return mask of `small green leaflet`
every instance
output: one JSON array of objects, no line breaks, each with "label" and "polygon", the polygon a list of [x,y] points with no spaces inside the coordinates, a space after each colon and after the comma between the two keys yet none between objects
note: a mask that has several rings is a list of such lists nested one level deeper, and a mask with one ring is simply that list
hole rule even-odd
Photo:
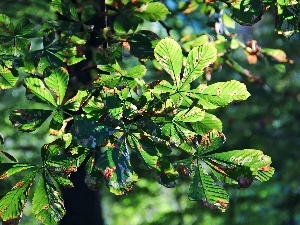
[{"label": "small green leaflet", "polygon": [[2,68],[2,66],[0,66],[0,89],[6,89],[13,88],[16,83],[18,80],[18,75],[15,70],[14,70],[10,68]]},{"label": "small green leaflet", "polygon": [[148,21],[153,22],[163,19],[166,15],[170,13],[167,8],[163,3],[157,2],[149,2],[151,3],[143,4],[141,7],[134,9],[133,15],[140,17]]},{"label": "small green leaflet", "polygon": [[40,169],[37,169],[29,174],[16,184],[15,185],[0,201],[0,214],[3,221],[11,220],[20,216],[23,209],[28,198],[29,192],[29,190],[39,170]]},{"label": "small green leaflet", "polygon": [[60,195],[50,178],[46,171],[44,171],[41,176],[38,183],[32,202],[32,209],[34,214],[36,218],[46,225],[56,225],[59,220],[61,220],[65,213],[65,210],[63,200]]},{"label": "small green leaflet", "polygon": [[217,108],[217,107],[221,106],[221,107],[225,106],[234,101],[238,101],[245,100],[250,96],[250,94],[247,90],[245,84],[241,83],[240,82],[235,80],[230,80],[232,81],[222,82],[218,82],[208,86],[204,85],[200,85],[197,89],[194,89],[189,92],[189,96],[193,98],[199,99],[198,105],[199,104],[203,105],[204,108],[209,109]]},{"label": "small green leaflet", "polygon": [[28,169],[35,168],[36,168],[36,166],[31,164],[21,163],[1,163],[0,166],[0,179],[4,179],[15,174],[23,171]]},{"label": "small green leaflet", "polygon": [[180,75],[183,61],[183,57],[181,48],[179,44],[174,40],[170,38],[165,38],[160,41],[156,46],[154,50],[154,55],[156,59],[158,62],[162,67],[171,77],[173,81],[177,88],[181,87],[180,86]]},{"label": "small green leaflet", "polygon": [[190,83],[198,78],[203,74],[203,70],[211,64],[217,59],[217,51],[213,44],[209,43],[210,44],[204,44],[198,47],[194,47],[189,53],[187,59],[187,64],[185,68],[184,69],[183,75],[181,81],[181,87],[180,89],[188,88],[190,87]]},{"label": "small green leaflet", "polygon": [[223,212],[227,209],[227,206],[229,202],[229,200],[228,196],[226,192],[222,187],[215,183],[215,182],[202,166],[201,164],[198,164],[194,172],[193,180],[190,186],[189,191],[189,195],[188,195],[190,200],[195,200],[197,201],[202,200],[206,206],[213,209],[217,209]]},{"label": "small green leaflet", "polygon": [[56,101],[57,105],[61,105],[64,98],[67,87],[69,77],[68,72],[65,68],[62,67],[52,70],[50,75],[44,79],[45,82],[51,91],[53,91],[56,96]]}]

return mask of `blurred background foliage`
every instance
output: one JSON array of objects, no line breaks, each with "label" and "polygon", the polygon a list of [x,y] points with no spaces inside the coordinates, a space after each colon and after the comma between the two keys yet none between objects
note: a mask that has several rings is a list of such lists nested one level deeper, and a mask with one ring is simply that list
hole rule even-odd
[{"label": "blurred background foliage", "polygon": [[[188,186],[184,181],[174,189],[166,189],[155,182],[150,181],[141,175],[132,193],[126,196],[112,196],[104,186],[102,193],[102,204],[104,217],[107,225],[121,224],[140,225],[178,224],[183,225],[235,224],[293,225],[300,224],[300,119],[300,39],[299,34],[288,39],[274,31],[274,16],[268,11],[258,23],[250,27],[244,27],[237,24],[231,24],[230,32],[237,34],[237,38],[242,42],[255,40],[260,47],[267,48],[282,49],[293,63],[275,64],[266,60],[263,56],[259,55],[255,64],[249,64],[249,57],[241,47],[231,53],[231,57],[256,76],[260,78],[261,82],[257,83],[250,82],[230,67],[225,65],[212,73],[211,82],[235,79],[245,82],[251,95],[247,101],[233,104],[226,108],[218,109],[215,114],[223,121],[223,131],[227,138],[223,150],[250,148],[261,149],[266,154],[272,157],[273,165],[277,171],[270,181],[262,183],[257,182],[247,189],[228,189],[230,200],[229,209],[224,213],[214,212],[203,206],[203,204],[189,201],[187,197]],[[24,89],[20,88],[12,90],[5,91],[0,90],[0,113],[1,135],[5,138],[5,143],[1,148],[11,153],[21,162],[33,162],[38,163],[40,147],[46,142],[50,142],[50,138],[42,128],[33,134],[18,133],[11,125],[8,119],[9,113],[16,108],[24,108],[29,105],[24,95]],[[210,35],[214,39],[218,38],[212,25],[218,20],[217,14],[204,15],[204,6],[196,8],[192,13],[182,13],[181,7],[186,2],[166,0],[165,2],[172,14],[168,16],[164,22],[165,27],[158,23],[153,24],[145,23],[140,29],[151,29],[163,37],[168,36],[166,28],[172,28],[170,33],[176,40],[181,41],[182,37],[191,38],[204,34]],[[49,9],[50,1],[30,0],[1,0],[0,5],[0,13],[6,14],[15,19],[26,17],[39,23],[56,17]],[[39,224],[31,215],[31,210],[29,205],[24,212],[23,219],[20,224]],[[0,184],[0,195],[2,195],[20,178],[15,176],[16,180],[10,179]],[[126,60],[130,65],[130,60],[137,60],[126,55]],[[147,74],[156,73],[154,69]],[[39,108],[38,104],[29,106]]]}]

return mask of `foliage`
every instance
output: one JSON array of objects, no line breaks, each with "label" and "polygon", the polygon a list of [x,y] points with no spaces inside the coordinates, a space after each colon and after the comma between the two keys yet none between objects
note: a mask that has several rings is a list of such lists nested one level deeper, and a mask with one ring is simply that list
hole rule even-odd
[{"label": "foliage", "polygon": [[[235,61],[229,53],[241,47],[245,50],[249,62],[253,62],[260,54],[280,65],[289,62],[282,51],[275,49],[264,49],[252,43],[243,43],[226,29],[232,25],[232,19],[242,24],[250,25],[258,21],[266,9],[273,6],[270,1],[245,1],[201,3],[195,0],[178,8],[185,13],[192,13],[199,7],[202,12],[207,15],[215,13],[220,17],[213,26],[217,35],[214,39],[208,34],[181,38],[181,46],[173,39],[169,37],[161,39],[157,34],[148,30],[139,30],[138,26],[145,21],[153,22],[158,20],[170,32],[162,20],[171,13],[163,3],[146,0],[142,1],[105,1],[110,8],[101,14],[92,4],[84,4],[80,7],[70,1],[52,0],[52,10],[64,18],[42,23],[39,30],[34,29],[36,25],[28,19],[14,21],[4,14],[0,15],[0,48],[2,53],[0,60],[0,89],[13,89],[19,81],[26,88],[26,99],[44,104],[41,109],[19,108],[11,112],[10,120],[15,128],[23,132],[31,132],[36,130],[47,121],[49,133],[57,138],[41,148],[41,165],[26,163],[18,163],[14,157],[5,151],[0,152],[13,163],[0,163],[1,179],[29,169],[33,170],[16,184],[0,201],[0,216],[5,222],[19,218],[27,200],[32,182],[41,174],[32,200],[34,215],[45,224],[56,224],[65,214],[63,200],[58,191],[59,187],[71,188],[73,185],[68,176],[81,165],[85,166],[86,172],[85,182],[90,189],[98,190],[103,179],[112,193],[122,195],[131,191],[138,178],[138,169],[132,159],[132,155],[137,155],[145,170],[159,183],[166,187],[175,187],[180,178],[191,177],[188,197],[192,200],[203,201],[205,206],[221,211],[225,211],[229,202],[225,189],[227,185],[243,188],[249,187],[254,180],[263,181],[269,180],[274,172],[270,157],[258,150],[250,149],[215,152],[225,141],[225,136],[222,132],[222,122],[213,113],[214,109],[226,106],[231,103],[246,100],[250,95],[244,84],[236,80],[208,84],[210,72],[221,68],[221,64],[227,64],[251,82],[260,82],[259,78],[248,72]],[[92,67],[86,69],[98,71],[88,85],[80,87],[72,82],[75,76],[72,66],[85,62],[87,58],[83,49],[90,47],[90,40],[96,35],[103,41],[102,46],[93,50]],[[287,36],[297,32],[299,23],[297,3],[277,1],[278,21],[277,30]],[[113,26],[103,28],[99,33],[90,23],[93,17],[104,19],[108,16],[115,16]],[[164,75],[162,79],[154,74],[155,81],[148,83],[144,80],[147,73],[146,60],[151,61],[156,69]],[[140,60],[141,64],[127,68],[122,61],[124,49]],[[174,157],[173,151],[181,151],[184,157]],[[230,9],[230,17],[221,10]],[[224,35],[220,29],[220,19],[223,23]],[[20,71],[25,72],[25,78],[20,76]]]}]

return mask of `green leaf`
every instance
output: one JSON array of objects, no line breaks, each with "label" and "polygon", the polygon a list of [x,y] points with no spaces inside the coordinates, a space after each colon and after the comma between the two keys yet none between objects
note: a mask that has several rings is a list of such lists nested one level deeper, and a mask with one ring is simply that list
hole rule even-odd
[{"label": "green leaf", "polygon": [[129,70],[125,76],[128,77],[135,78],[139,78],[145,75],[147,70],[145,66],[143,65],[137,65],[139,66],[135,66]]},{"label": "green leaf", "polygon": [[15,70],[8,68],[2,68],[0,65],[0,89],[6,89],[13,88],[18,80],[19,79],[18,75]]},{"label": "green leaf", "polygon": [[221,120],[214,115],[209,113],[205,112],[204,118],[200,121],[198,122],[191,123],[191,125],[195,132],[200,135],[204,135],[209,132],[213,130],[223,131],[222,130],[222,124]]},{"label": "green leaf", "polygon": [[163,3],[157,2],[150,2],[152,3],[144,4],[140,7],[135,9],[133,14],[146,20],[152,22],[158,21],[164,18],[165,18],[166,15],[170,13],[168,10],[168,9]]},{"label": "green leaf", "polygon": [[174,93],[176,91],[176,87],[175,87],[167,81],[165,80],[163,80],[159,82],[160,83],[156,85],[153,90],[156,92],[159,91],[157,92],[161,92],[165,93],[170,92],[170,94]]},{"label": "green leaf", "polygon": [[203,119],[205,115],[205,111],[197,107],[193,107],[190,109],[183,110],[177,113],[173,119],[174,121],[191,122],[197,122],[203,120]]},{"label": "green leaf", "polygon": [[100,99],[95,99],[93,95],[92,98],[90,98],[83,108],[83,111],[86,112],[88,118],[92,117],[96,119],[96,118],[100,118],[106,111],[105,106],[102,100]]},{"label": "green leaf", "polygon": [[227,194],[223,187],[222,187],[215,183],[211,176],[210,176],[202,166],[200,163],[196,168],[194,172],[193,180],[190,186],[188,195],[190,200],[195,200],[197,201],[202,200],[204,203],[204,205],[212,209],[216,209],[221,211],[224,212],[227,208],[228,202],[229,204],[229,199]]},{"label": "green leaf", "polygon": [[202,104],[206,106],[206,108],[214,108],[209,104],[212,104],[216,106],[225,106],[234,101],[238,101],[245,100],[250,96],[250,94],[247,90],[246,86],[238,81],[234,80],[230,80],[232,81],[222,82],[218,82],[208,86],[202,85],[200,85],[198,89],[194,89],[189,96],[199,99],[199,104]]},{"label": "green leaf", "polygon": [[116,131],[115,129],[108,126],[100,123],[94,120],[79,116],[74,117],[74,124],[71,129],[71,133],[73,137],[74,141],[83,146],[89,148],[94,148],[100,145],[102,145],[106,143],[109,137],[115,133]]},{"label": "green leaf", "polygon": [[0,214],[3,221],[11,220],[20,216],[22,212],[29,195],[29,190],[39,170],[40,169],[37,169],[29,174],[16,184],[15,185],[0,201]]},{"label": "green leaf", "polygon": [[283,34],[284,36],[289,37],[293,35],[294,34],[299,33],[300,13],[299,2],[295,0],[290,1],[282,0],[277,0],[276,7],[277,7],[276,14],[276,30],[277,30],[279,34]]},{"label": "green leaf", "polygon": [[271,158],[268,156],[263,154],[263,152],[259,150],[251,149],[245,149],[243,150],[231,150],[233,151],[219,153],[211,154],[210,157],[212,157],[223,162],[230,163],[236,165],[248,167],[252,168],[255,170],[261,170],[265,167],[270,165],[271,163]]},{"label": "green leaf", "polygon": [[183,60],[182,51],[180,45],[174,40],[170,38],[165,38],[160,41],[156,46],[154,50],[154,55],[155,57],[158,62],[162,67],[171,77],[175,85],[178,87],[180,86],[180,74],[182,66]]},{"label": "green leaf", "polygon": [[45,85],[41,79],[33,77],[26,77],[24,80],[24,85],[26,86],[26,90],[27,94],[26,97],[31,100],[40,101],[44,103],[49,103],[55,106],[57,106],[57,103],[56,103],[52,94],[48,88]]},{"label": "green leaf", "polygon": [[21,163],[1,163],[0,166],[0,179],[4,179],[15,174],[23,171],[28,169],[35,168],[36,168],[36,166],[31,164]]},{"label": "green leaf", "polygon": [[88,5],[84,6],[84,7],[82,11],[81,17],[81,21],[84,23],[88,21],[93,18],[96,13],[96,11],[94,7],[92,6],[94,5]]},{"label": "green leaf", "polygon": [[138,177],[133,170],[130,163],[130,159],[128,147],[125,140],[115,142],[112,147],[109,147],[100,157],[97,162],[96,167],[100,170],[104,177],[111,192],[117,195],[122,195],[127,193],[132,190],[133,185],[135,184],[138,179]]},{"label": "green leaf", "polygon": [[89,189],[94,191],[99,190],[100,190],[102,186],[101,183],[102,177],[103,177],[101,173],[96,169],[95,162],[96,161],[94,155],[92,158],[91,156],[86,164],[85,169],[86,167],[86,175],[84,180],[86,184]]},{"label": "green leaf", "polygon": [[62,102],[64,98],[68,83],[69,77],[68,72],[65,68],[61,67],[54,70],[52,70],[50,75],[44,79],[45,82],[51,91],[53,91],[56,96],[56,101],[57,105],[61,105]]},{"label": "green leaf", "polygon": [[78,91],[75,96],[74,96],[71,98],[64,104],[63,108],[66,109],[74,111],[78,111],[81,107],[85,101],[88,95],[88,94],[87,90],[78,90]]},{"label": "green leaf", "polygon": [[48,174],[44,171],[42,175],[39,180],[32,202],[32,209],[34,214],[36,218],[46,225],[56,225],[58,221],[62,219],[66,212],[65,211],[63,200],[60,195],[57,189],[53,184]]},{"label": "green leaf", "polygon": [[122,13],[117,16],[114,22],[114,29],[117,33],[124,34],[129,32],[130,30],[135,31],[140,23],[142,23],[143,20],[129,12],[130,13]]},{"label": "green leaf", "polygon": [[35,130],[43,124],[52,113],[52,110],[32,109],[16,109],[10,114],[9,118],[15,128],[20,131],[27,132],[31,132]]},{"label": "green leaf", "polygon": [[189,52],[187,59],[187,64],[185,68],[184,69],[183,76],[181,80],[181,89],[183,89],[190,86],[190,83],[195,80],[203,74],[203,70],[211,64],[217,59],[217,51],[213,44],[209,43],[201,46],[195,47]]},{"label": "green leaf", "polygon": [[262,0],[236,0],[231,3],[230,4],[231,17],[237,22],[242,25],[247,26],[248,26],[252,25],[261,20],[262,16],[265,12],[265,8],[264,4]]},{"label": "green leaf", "polygon": [[62,113],[56,110],[55,110],[53,114],[52,121],[51,119],[49,127],[50,129],[49,131],[50,135],[59,136],[63,134],[64,133],[64,129],[67,122],[63,118]]},{"label": "green leaf", "polygon": [[216,130],[213,130],[202,136],[202,141],[201,139],[200,145],[197,150],[199,155],[205,154],[209,152],[213,151],[219,148],[223,145],[226,140],[226,139],[224,134]]},{"label": "green leaf", "polygon": [[145,30],[140,30],[133,34],[128,40],[130,47],[130,51],[131,55],[133,55],[139,58],[153,58],[154,52],[154,48],[152,43],[158,40],[159,40],[159,36],[155,33],[151,31]]},{"label": "green leaf", "polygon": [[53,10],[59,12],[60,14],[70,18],[76,21],[79,21],[76,8],[72,2],[73,1],[67,0],[52,0],[52,6]]}]

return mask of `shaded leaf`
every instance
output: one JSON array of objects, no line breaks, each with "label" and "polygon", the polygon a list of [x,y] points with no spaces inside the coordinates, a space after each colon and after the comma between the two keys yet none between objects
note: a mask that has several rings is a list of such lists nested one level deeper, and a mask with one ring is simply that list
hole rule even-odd
[{"label": "shaded leaf", "polygon": [[126,147],[125,139],[120,141],[122,142],[117,141],[102,154],[99,158],[97,162],[96,167],[100,170],[104,177],[111,192],[117,195],[122,195],[127,193],[131,191],[133,186],[138,179],[138,177],[131,166],[130,162],[130,158],[127,145]]},{"label": "shaded leaf", "polygon": [[74,117],[74,124],[71,129],[71,133],[73,137],[74,141],[75,141],[79,144],[85,147],[91,148],[95,148],[97,146],[105,144],[110,136],[114,134],[116,130],[106,125],[100,123],[94,120],[79,116]]},{"label": "shaded leaf", "polygon": [[15,128],[20,131],[27,132],[31,132],[35,130],[43,124],[52,113],[52,110],[32,109],[16,109],[10,114],[9,118]]}]

